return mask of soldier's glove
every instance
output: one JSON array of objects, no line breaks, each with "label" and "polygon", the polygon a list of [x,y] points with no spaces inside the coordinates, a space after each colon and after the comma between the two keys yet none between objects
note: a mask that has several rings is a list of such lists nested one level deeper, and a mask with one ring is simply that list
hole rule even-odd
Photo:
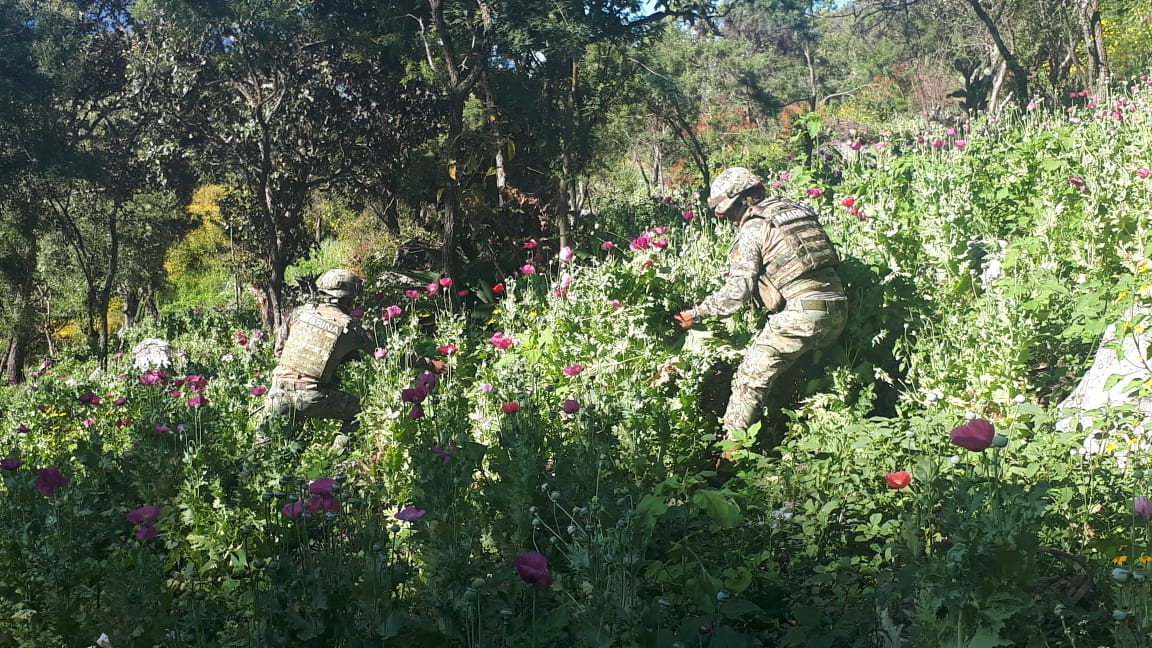
[{"label": "soldier's glove", "polygon": [[686,330],[695,325],[694,309],[687,309],[676,313],[673,317],[674,322],[682,329]]},{"label": "soldier's glove", "polygon": [[447,375],[449,372],[449,365],[442,361],[431,359],[429,359],[428,362],[431,369],[438,375]]}]

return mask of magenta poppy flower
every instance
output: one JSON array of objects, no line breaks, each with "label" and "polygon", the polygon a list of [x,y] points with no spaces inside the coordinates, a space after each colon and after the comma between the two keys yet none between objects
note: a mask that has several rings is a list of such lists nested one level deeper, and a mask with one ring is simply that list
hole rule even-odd
[{"label": "magenta poppy flower", "polygon": [[536,248],[538,244],[533,238],[529,240],[524,242],[523,247],[530,250]]},{"label": "magenta poppy flower", "polygon": [[116,420],[115,424],[116,427],[121,428],[127,427],[131,425],[130,419],[124,418]]},{"label": "magenta poppy flower", "polygon": [[574,399],[566,399],[561,408],[565,414],[573,414],[579,411],[580,407],[579,402]]},{"label": "magenta poppy flower", "polygon": [[30,432],[30,428],[22,423],[21,425],[17,426],[16,431],[19,434],[26,434]]},{"label": "magenta poppy flower", "polygon": [[132,524],[152,524],[159,520],[160,507],[156,506],[143,506],[128,513],[127,518]]},{"label": "magenta poppy flower", "polygon": [[458,291],[457,292],[458,297],[462,298],[466,297],[471,294],[469,289],[462,289]]},{"label": "magenta poppy flower", "polygon": [[532,275],[536,273],[536,269],[533,265],[529,263],[524,265],[519,268],[520,273],[524,275]]},{"label": "magenta poppy flower", "polygon": [[953,444],[976,452],[981,452],[992,446],[995,435],[994,427],[990,422],[984,419],[977,418],[964,425],[955,428],[950,432],[950,437]]},{"label": "magenta poppy flower", "polygon": [[667,231],[667,227],[662,225],[654,227],[652,231],[654,235],[664,235]]},{"label": "magenta poppy flower", "polygon": [[823,195],[823,190],[818,187],[812,187],[807,190],[807,195],[811,197],[819,197]]},{"label": "magenta poppy flower", "polygon": [[956,139],[954,142],[954,146],[958,149],[963,150],[967,145],[967,141],[963,139]]},{"label": "magenta poppy flower", "polygon": [[437,348],[439,352],[444,355],[452,355],[458,351],[458,346],[451,344],[441,346]]},{"label": "magenta poppy flower", "polygon": [[941,139],[938,138],[933,140],[932,144],[932,148],[939,149],[943,147],[945,142]]},{"label": "magenta poppy flower", "polygon": [[501,331],[497,331],[489,340],[497,349],[507,349],[515,343],[515,339]]},{"label": "magenta poppy flower", "polygon": [[565,376],[573,377],[581,374],[584,369],[583,365],[579,363],[575,363],[565,367],[562,370]]},{"label": "magenta poppy flower", "polygon": [[89,417],[90,418],[86,418],[82,421],[82,425],[86,428],[89,428],[96,424],[95,420]]},{"label": "magenta poppy flower", "polygon": [[658,239],[653,242],[654,247],[660,249],[664,249],[668,247],[669,241],[665,239]]},{"label": "magenta poppy flower", "polygon": [[196,409],[207,405],[207,401],[205,397],[199,394],[198,394],[187,401],[187,406],[192,409]]},{"label": "magenta poppy flower", "polygon": [[161,383],[165,377],[164,372],[148,370],[141,376],[140,381],[142,384],[151,385]]},{"label": "magenta poppy flower", "polygon": [[1137,176],[1142,179],[1146,179],[1152,176],[1152,171],[1148,168],[1141,168],[1136,171]]},{"label": "magenta poppy flower", "polygon": [[87,393],[79,395],[78,400],[82,403],[90,405],[97,406],[101,404],[101,399],[98,395],[91,393]]},{"label": "magenta poppy flower", "polygon": [[398,511],[395,515],[396,519],[405,522],[413,522],[421,518],[426,514],[426,510],[417,509],[413,506],[409,505]]},{"label": "magenta poppy flower", "polygon": [[375,359],[380,360],[384,359],[388,357],[388,351],[382,348],[378,348],[374,351],[373,355]]},{"label": "magenta poppy flower", "polygon": [[1086,191],[1086,184],[1084,180],[1078,177],[1070,177],[1069,180],[1069,184],[1074,187],[1081,191]]},{"label": "magenta poppy flower", "polygon": [[554,583],[554,578],[548,571],[548,561],[544,555],[535,551],[528,551],[517,556],[514,562],[515,569],[524,582],[537,585],[543,588],[548,588]]},{"label": "magenta poppy flower", "polygon": [[859,140],[854,140],[849,145],[850,149],[854,151],[859,151],[863,147],[863,143]]},{"label": "magenta poppy flower", "polygon": [[409,299],[413,300],[417,299],[422,295],[416,290],[411,289],[405,291],[405,296]]},{"label": "magenta poppy flower", "polygon": [[43,497],[53,497],[57,490],[69,483],[69,479],[62,474],[57,467],[42,468],[38,470],[38,476],[35,482],[35,488]]},{"label": "magenta poppy flower", "polygon": [[615,246],[613,242],[611,241],[605,241],[602,245],[602,249],[606,251],[608,251],[612,250]]},{"label": "magenta poppy flower", "polygon": [[167,434],[170,432],[170,428],[163,424],[156,424],[154,427],[155,431],[162,434]]},{"label": "magenta poppy flower", "polygon": [[263,385],[257,385],[250,390],[250,395],[257,397],[263,396],[267,391],[267,387]]},{"label": "magenta poppy flower", "polygon": [[558,257],[561,262],[566,263],[571,262],[574,258],[574,250],[568,246],[564,246],[560,251]]},{"label": "magenta poppy flower", "polygon": [[618,309],[622,307],[622,303],[620,300],[616,299],[612,299],[609,303],[610,307],[614,309]]},{"label": "magenta poppy flower", "polygon": [[14,471],[20,468],[23,464],[22,460],[14,458],[7,458],[0,461],[0,469],[7,471]]},{"label": "magenta poppy flower", "polygon": [[307,504],[307,512],[314,514],[324,512],[338,513],[342,511],[342,505],[335,496],[322,494],[312,495]]},{"label": "magenta poppy flower", "polygon": [[439,291],[440,287],[438,283],[431,283],[425,286],[426,292],[430,295],[434,295]]},{"label": "magenta poppy flower", "polygon": [[439,285],[446,288],[453,285],[453,279],[449,277],[443,277],[438,280]]},{"label": "magenta poppy flower", "polygon": [[151,524],[143,524],[137,531],[135,535],[136,540],[142,542],[146,542],[155,538],[158,536],[158,530]]},{"label": "magenta poppy flower", "polygon": [[645,233],[630,242],[629,247],[630,251],[641,251],[649,248],[652,240],[651,235],[647,233]]},{"label": "magenta poppy flower", "polygon": [[694,212],[690,210],[685,210],[687,211],[682,212],[682,218],[686,221],[690,221],[694,220],[695,216]]},{"label": "magenta poppy flower", "polygon": [[425,417],[425,412],[422,406],[423,405],[415,404],[410,411],[409,416],[411,419],[415,420]]},{"label": "magenta poppy flower", "polygon": [[303,501],[296,501],[285,505],[281,508],[281,512],[286,516],[290,518],[298,518],[304,513],[304,505]]},{"label": "magenta poppy flower", "polygon": [[127,403],[127,397],[122,396],[115,399],[113,403],[116,406],[122,406]]},{"label": "magenta poppy flower", "polygon": [[494,388],[492,384],[488,383],[483,383],[481,386],[481,391],[485,393],[490,393]]}]

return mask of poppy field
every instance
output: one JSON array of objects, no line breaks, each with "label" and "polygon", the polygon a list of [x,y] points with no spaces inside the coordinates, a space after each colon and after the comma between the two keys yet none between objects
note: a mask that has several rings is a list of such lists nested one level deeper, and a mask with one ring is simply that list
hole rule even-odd
[{"label": "poppy field", "polygon": [[[734,230],[687,193],[619,202],[577,221],[567,242],[527,240],[509,253],[506,271],[457,277],[429,274],[403,286],[370,278],[356,314],[379,348],[342,368],[342,384],[364,403],[358,434],[341,436],[338,423],[260,416],[275,360],[270,332],[258,329],[254,312],[216,306],[170,313],[127,329],[107,367],[66,345],[23,384],[0,389],[0,646],[428,646],[517,647],[1152,646],[1152,468],[1144,435],[1152,420],[1135,405],[1095,412],[1068,427],[1057,407],[1088,367],[1108,324],[1129,336],[1145,332],[1152,295],[1152,82],[1134,78],[1126,90],[959,125],[908,123],[858,137],[823,165],[758,170],[777,191],[814,205],[841,251],[851,315],[841,340],[783,377],[728,474],[714,470],[728,380],[765,316],[749,311],[679,333],[670,315],[718,287]],[[180,351],[168,367],[134,367],[131,349],[144,338],[164,338]],[[446,377],[409,367],[409,350],[450,364]],[[1129,386],[1135,398],[1150,395],[1151,381]],[[724,163],[756,166],[733,149]]]}]

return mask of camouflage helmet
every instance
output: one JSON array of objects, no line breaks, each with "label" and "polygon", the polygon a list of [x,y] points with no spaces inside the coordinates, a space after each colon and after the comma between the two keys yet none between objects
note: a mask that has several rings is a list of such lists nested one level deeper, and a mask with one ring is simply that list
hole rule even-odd
[{"label": "camouflage helmet", "polygon": [[716,213],[726,213],[734,206],[741,194],[751,189],[762,185],[762,180],[748,169],[741,167],[731,167],[720,173],[712,182],[708,204]]},{"label": "camouflage helmet", "polygon": [[337,298],[351,297],[358,294],[362,284],[360,277],[353,272],[345,269],[332,269],[324,273],[315,280],[316,289],[325,294]]}]

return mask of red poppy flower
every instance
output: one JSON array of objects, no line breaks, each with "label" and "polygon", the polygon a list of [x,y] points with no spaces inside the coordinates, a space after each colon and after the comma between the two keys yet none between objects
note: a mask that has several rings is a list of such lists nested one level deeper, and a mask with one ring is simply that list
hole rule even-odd
[{"label": "red poppy flower", "polygon": [[511,401],[507,402],[503,402],[502,409],[505,414],[510,415],[514,414],[520,411],[520,404],[516,401]]},{"label": "red poppy flower", "polygon": [[906,471],[897,471],[895,472],[891,472],[885,475],[885,479],[889,487],[893,489],[902,489],[910,485],[911,479],[910,473]]}]

